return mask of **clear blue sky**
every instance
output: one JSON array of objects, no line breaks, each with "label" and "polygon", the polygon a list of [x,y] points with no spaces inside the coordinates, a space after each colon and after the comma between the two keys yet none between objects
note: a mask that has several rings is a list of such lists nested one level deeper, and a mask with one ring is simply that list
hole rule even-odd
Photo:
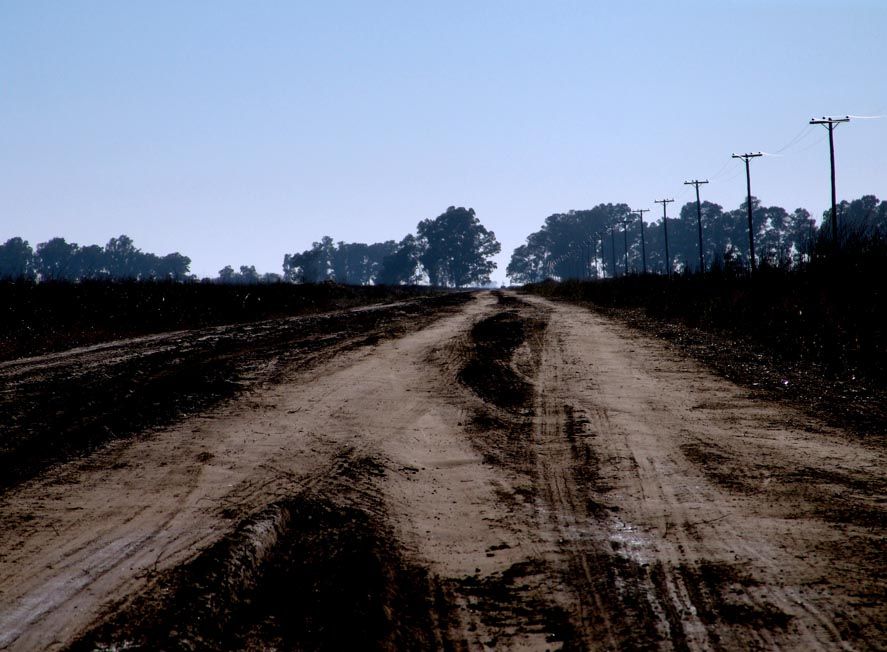
[{"label": "clear blue sky", "polygon": [[[818,216],[828,205],[828,150],[822,126],[803,133],[809,117],[833,114],[887,115],[887,2],[806,0],[661,2],[522,1],[374,2],[74,1],[0,0],[0,242],[19,234],[34,245],[57,234],[80,244],[102,243],[125,232],[144,250],[162,254],[177,250],[192,257],[194,273],[213,276],[223,265],[255,264],[260,272],[279,271],[284,253],[302,250],[325,234],[352,242],[398,239],[450,205],[471,206],[503,244],[498,281],[513,249],[550,214],[612,201],[655,210],[657,198],[691,199],[685,179],[713,177],[703,197],[733,209],[744,199],[744,176],[730,152],[777,151],[800,133],[803,139],[780,156],[753,161],[752,190],[765,204],[807,208]],[[836,130],[839,199],[874,194],[887,200],[887,118],[855,121]]]}]

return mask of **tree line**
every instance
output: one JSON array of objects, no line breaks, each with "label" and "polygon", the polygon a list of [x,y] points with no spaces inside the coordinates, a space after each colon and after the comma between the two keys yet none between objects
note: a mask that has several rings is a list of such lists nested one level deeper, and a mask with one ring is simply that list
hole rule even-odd
[{"label": "tree line", "polygon": [[[699,224],[696,202],[687,202],[677,217],[645,223],[625,204],[601,204],[589,210],[573,210],[548,216],[541,229],[529,235],[527,241],[513,252],[506,273],[515,283],[533,283],[549,278],[607,278],[644,271],[661,274],[700,271]],[[807,260],[819,237],[826,237],[807,210],[799,208],[791,212],[777,206],[768,207],[752,196],[752,221],[756,264],[785,268],[795,267]],[[746,201],[735,210],[725,211],[721,205],[706,201],[701,203],[702,259],[705,269],[747,269],[750,263],[748,252],[749,232]],[[838,205],[842,241],[850,242],[873,238],[887,238],[887,201],[880,201],[872,194],[850,202],[844,201]],[[831,210],[824,212],[823,225]],[[665,254],[667,233],[668,259]]]},{"label": "tree line", "polygon": [[331,281],[354,285],[380,284],[391,285],[406,285],[426,282],[434,286],[460,287],[487,284],[497,264],[489,259],[502,249],[494,234],[482,225],[473,209],[451,206],[438,217],[421,221],[417,226],[415,235],[409,234],[398,242],[393,240],[373,244],[336,242],[329,236],[325,236],[308,250],[284,256],[283,267],[284,279],[289,282],[312,283]]},{"label": "tree line", "polygon": [[0,279],[58,281],[101,280],[164,280],[181,281],[189,278],[190,258],[177,252],[162,256],[140,251],[128,236],[123,235],[110,239],[104,247],[97,245],[81,246],[58,236],[37,245],[36,249],[32,249],[28,242],[19,237],[13,237],[0,246]]},{"label": "tree line", "polygon": [[[481,224],[473,209],[451,206],[438,217],[419,221],[415,235],[409,234],[398,242],[393,240],[373,244],[337,242],[327,235],[305,252],[284,255],[282,275],[273,273],[259,274],[253,265],[241,265],[237,271],[230,264],[219,270],[217,278],[203,281],[230,284],[273,283],[277,282],[314,283],[333,281],[347,285],[411,285],[425,282],[435,286],[460,287],[487,284],[496,265],[490,258],[502,250],[494,234]],[[103,248],[97,245],[81,246],[58,237],[37,245],[34,251],[23,238],[15,237],[0,246],[0,279],[54,281],[111,280],[165,280],[176,281],[197,280],[189,273],[191,259],[177,252],[162,256],[140,251],[127,235],[112,238]]]}]

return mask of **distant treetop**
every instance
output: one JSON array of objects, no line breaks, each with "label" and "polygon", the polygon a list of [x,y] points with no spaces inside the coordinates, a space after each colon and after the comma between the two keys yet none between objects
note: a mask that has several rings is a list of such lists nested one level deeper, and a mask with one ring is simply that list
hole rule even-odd
[{"label": "distant treetop", "polygon": [[143,252],[135,247],[132,239],[125,235],[110,239],[104,248],[97,245],[79,246],[60,237],[38,244],[35,251],[21,238],[12,238],[0,246],[0,278],[18,280],[71,281],[106,279],[111,280],[166,280],[181,281],[189,278],[191,259],[177,252],[161,256]]}]

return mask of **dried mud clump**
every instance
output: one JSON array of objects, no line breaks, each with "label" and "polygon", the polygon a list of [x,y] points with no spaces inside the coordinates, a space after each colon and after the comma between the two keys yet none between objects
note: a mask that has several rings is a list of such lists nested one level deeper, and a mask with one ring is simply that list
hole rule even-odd
[{"label": "dried mud clump", "polygon": [[[433,649],[442,647],[434,613],[434,592],[426,570],[406,561],[384,517],[384,509],[371,498],[350,505],[315,494],[298,496],[273,504],[242,523],[235,531],[192,561],[159,577],[147,591],[126,605],[117,605],[105,622],[83,636],[69,649],[73,651],[122,649],[139,650],[256,650],[279,649],[320,650]],[[359,476],[358,483],[379,473],[378,463],[359,459],[349,466],[350,481]]]},{"label": "dried mud clump", "polygon": [[459,350],[459,368],[456,374],[457,381],[481,400],[472,402],[469,432],[475,444],[487,463],[527,473],[533,466],[533,450],[526,445],[531,433],[536,390],[534,382],[539,365],[543,334],[547,326],[548,314],[510,295],[495,293],[497,297],[499,310],[475,323]]},{"label": "dried mud clump", "polygon": [[515,370],[512,360],[517,349],[528,340],[539,335],[547,325],[545,321],[520,309],[524,304],[509,296],[499,296],[499,303],[509,308],[477,322],[472,328],[469,337],[469,353],[462,368],[458,374],[458,380],[485,401],[509,411],[518,411],[533,403],[534,385],[522,374]]},{"label": "dried mud clump", "polygon": [[581,639],[567,612],[552,600],[546,587],[553,570],[541,559],[530,559],[513,564],[502,572],[485,577],[467,577],[451,583],[454,592],[465,597],[474,610],[479,613],[490,632],[490,638],[483,643],[491,648],[505,647],[523,634],[545,632],[547,641],[565,651],[582,649],[578,643]]}]

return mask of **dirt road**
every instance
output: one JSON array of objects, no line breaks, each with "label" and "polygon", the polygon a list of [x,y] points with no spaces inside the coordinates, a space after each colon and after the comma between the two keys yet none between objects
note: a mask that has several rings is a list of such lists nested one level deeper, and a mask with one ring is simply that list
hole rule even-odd
[{"label": "dirt road", "polygon": [[366,338],[304,368],[294,354],[233,399],[45,469],[0,497],[0,649],[367,649],[883,649],[885,639],[885,453],[787,407],[758,400],[661,344],[579,307],[482,292],[471,302],[416,321],[395,339]]}]

